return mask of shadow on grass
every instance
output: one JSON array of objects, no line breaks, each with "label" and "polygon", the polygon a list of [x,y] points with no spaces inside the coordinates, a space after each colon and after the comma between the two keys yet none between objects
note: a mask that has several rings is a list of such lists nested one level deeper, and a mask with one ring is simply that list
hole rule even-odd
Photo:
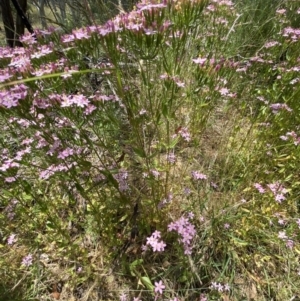
[{"label": "shadow on grass", "polygon": [[22,301],[26,299],[21,291],[12,291],[7,288],[1,283],[0,284],[0,301]]}]

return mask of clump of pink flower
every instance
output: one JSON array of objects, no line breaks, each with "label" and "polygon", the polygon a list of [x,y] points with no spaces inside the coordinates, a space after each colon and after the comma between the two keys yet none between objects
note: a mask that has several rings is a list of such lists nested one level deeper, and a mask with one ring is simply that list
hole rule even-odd
[{"label": "clump of pink flower", "polygon": [[288,132],[284,135],[280,136],[280,139],[284,141],[286,141],[290,139],[291,137],[295,146],[296,144],[296,146],[300,144],[300,135],[299,137],[295,131],[290,131],[292,132]]},{"label": "clump of pink flower", "polygon": [[195,59],[193,59],[193,62],[196,64],[200,64],[198,65],[203,66],[207,60],[207,58],[203,58],[199,57]]},{"label": "clump of pink flower", "polygon": [[14,234],[12,234],[8,237],[7,242],[8,245],[12,245],[17,242],[17,239],[16,234],[12,233]]},{"label": "clump of pink flower", "polygon": [[225,223],[224,225],[224,229],[226,229],[226,230],[230,229],[230,224],[229,223]]},{"label": "clump of pink flower", "polygon": [[287,198],[285,196],[288,192],[288,190],[283,187],[279,182],[275,182],[267,185],[269,189],[270,189],[274,196],[276,201],[280,203]]},{"label": "clump of pink flower", "polygon": [[176,161],[176,154],[175,156],[174,152],[170,152],[166,157],[167,161],[171,164],[174,164]]},{"label": "clump of pink flower", "polygon": [[300,29],[297,28],[287,27],[283,29],[283,37],[287,37],[291,39],[292,42],[295,42],[300,39]]},{"label": "clump of pink flower", "polygon": [[266,48],[270,48],[280,44],[278,41],[270,41],[266,43],[265,43],[264,47]]},{"label": "clump of pink flower", "polygon": [[[271,191],[274,196],[276,201],[279,203],[280,203],[286,199],[286,196],[285,196],[288,192],[288,190],[283,187],[279,182],[274,182],[276,183],[267,184],[267,186]],[[260,183],[255,183],[254,186],[259,192],[259,193],[263,194],[267,191],[266,190]]]},{"label": "clump of pink flower", "polygon": [[273,113],[274,114],[278,114],[280,110],[285,110],[289,112],[293,111],[292,110],[289,106],[288,108],[288,105],[284,103],[276,103],[272,104],[269,106],[271,109]]},{"label": "clump of pink flower", "polygon": [[179,135],[187,142],[191,141],[191,136],[186,127],[182,127],[184,128],[181,128],[178,132]]},{"label": "clump of pink flower", "polygon": [[282,240],[286,243],[286,247],[290,249],[292,249],[294,246],[294,241],[290,238],[287,236],[285,231],[279,231],[278,234],[278,238]]},{"label": "clump of pink flower", "polygon": [[258,191],[258,192],[262,194],[265,193],[265,189],[263,187],[260,183],[255,183],[254,186]]},{"label": "clump of pink flower", "polygon": [[152,168],[151,173],[157,180],[159,178],[160,174],[160,172],[154,169],[153,170]]},{"label": "clump of pink flower", "polygon": [[211,286],[210,288],[214,290],[217,290],[219,292],[230,291],[230,286],[228,284],[224,284],[224,285],[220,283],[214,282],[213,283],[212,281]]},{"label": "clump of pink flower", "polygon": [[192,175],[193,180],[206,180],[207,178],[207,176],[205,174],[201,173],[198,171],[194,171],[193,170]]},{"label": "clump of pink flower", "polygon": [[188,218],[184,217],[182,217],[176,221],[169,224],[168,227],[168,231],[176,231],[179,235],[180,237],[179,242],[183,244],[184,248],[184,254],[189,255],[190,255],[192,251],[192,246],[191,246],[194,236],[195,238],[196,233],[195,226],[190,222],[189,218],[192,218],[192,215],[189,215]]},{"label": "clump of pink flower", "polygon": [[32,265],[32,263],[33,259],[32,254],[29,254],[23,258],[22,261],[22,265],[28,267]]},{"label": "clump of pink flower", "polygon": [[147,242],[146,245],[150,245],[151,246],[153,251],[156,252],[160,252],[164,251],[164,250],[166,246],[165,242],[161,240],[161,232],[156,230],[156,231],[153,232],[151,236],[147,238]]}]

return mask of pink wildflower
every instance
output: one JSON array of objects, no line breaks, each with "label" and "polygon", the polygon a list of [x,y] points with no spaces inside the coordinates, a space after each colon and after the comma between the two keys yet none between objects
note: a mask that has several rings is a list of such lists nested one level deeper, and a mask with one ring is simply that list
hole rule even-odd
[{"label": "pink wildflower", "polygon": [[29,254],[23,258],[22,261],[22,265],[26,266],[27,267],[31,266],[32,264],[33,259],[32,254]]},{"label": "pink wildflower", "polygon": [[221,88],[218,90],[221,95],[224,96],[228,95],[229,93],[229,89],[224,87],[222,88]]},{"label": "pink wildflower", "polygon": [[204,174],[197,171],[193,171],[192,174],[192,178],[195,180],[206,180],[207,178],[208,177]]},{"label": "pink wildflower", "polygon": [[161,236],[161,232],[156,230],[157,231],[153,232],[152,236],[148,237],[147,236],[147,241],[146,245],[150,245],[151,246],[153,251],[156,252],[161,252],[165,250],[166,245],[161,239],[160,241]]},{"label": "pink wildflower", "polygon": [[154,290],[156,294],[157,293],[162,294],[164,289],[165,289],[165,286],[161,280],[159,282],[155,282],[155,286]]},{"label": "pink wildflower", "polygon": [[183,139],[188,142],[191,140],[191,136],[186,127],[182,127],[184,128],[181,128],[178,132]]},{"label": "pink wildflower", "polygon": [[262,194],[265,193],[265,189],[263,187],[260,183],[255,183],[254,186],[259,192],[260,193]]},{"label": "pink wildflower", "polygon": [[225,229],[229,229],[230,228],[230,224],[229,223],[225,223],[224,226]]},{"label": "pink wildflower", "polygon": [[7,242],[8,245],[13,245],[17,240],[16,234],[12,234],[8,237]]},{"label": "pink wildflower", "polygon": [[196,59],[193,59],[193,62],[202,66],[204,65],[204,64],[207,60],[207,58],[200,58],[200,57]]}]

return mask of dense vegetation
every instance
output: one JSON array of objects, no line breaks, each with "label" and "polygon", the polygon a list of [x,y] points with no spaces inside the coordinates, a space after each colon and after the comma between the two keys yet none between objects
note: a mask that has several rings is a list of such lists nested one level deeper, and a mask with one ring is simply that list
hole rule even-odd
[{"label": "dense vegetation", "polygon": [[26,33],[21,39],[24,48],[0,47],[0,144],[0,300],[206,300],[294,300],[299,293],[300,219],[299,190],[300,98],[300,5],[294,0],[271,1],[187,0],[168,1],[142,1],[128,13],[123,12],[105,23],[90,25],[63,33],[52,27],[47,30],[36,30],[36,37]]}]

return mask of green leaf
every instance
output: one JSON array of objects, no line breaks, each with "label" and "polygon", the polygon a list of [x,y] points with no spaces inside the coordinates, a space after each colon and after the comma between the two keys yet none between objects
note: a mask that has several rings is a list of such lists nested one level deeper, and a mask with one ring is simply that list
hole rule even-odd
[{"label": "green leaf", "polygon": [[23,180],[22,183],[23,188],[26,193],[29,194],[31,193],[31,184],[29,183],[25,180]]},{"label": "green leaf", "polygon": [[113,176],[108,170],[102,170],[101,172],[106,178],[108,182],[112,184],[115,188],[118,188],[119,184],[118,183]]},{"label": "green leaf", "polygon": [[138,266],[139,264],[140,266],[143,262],[143,259],[138,259],[136,260],[130,264],[130,269],[132,269]]},{"label": "green leaf", "polygon": [[52,225],[54,224],[50,221],[47,221],[46,223],[46,227],[51,229],[55,229],[55,225]]},{"label": "green leaf", "polygon": [[135,275],[137,274],[135,270],[137,269],[135,268],[143,263],[143,259],[138,259],[131,263],[129,267],[131,275],[133,276],[137,276]]},{"label": "green leaf", "polygon": [[133,147],[132,146],[133,151],[140,157],[142,158],[146,158],[146,154],[144,150],[145,149],[141,149]]},{"label": "green leaf", "polygon": [[154,290],[154,286],[149,278],[150,277],[143,276],[145,277],[141,277],[140,281],[141,279],[141,281],[147,288],[148,289],[152,291]]},{"label": "green leaf", "polygon": [[85,161],[81,161],[81,164],[86,168],[84,169],[89,170],[91,168],[92,164],[90,161],[89,161],[83,160]]},{"label": "green leaf", "polygon": [[167,117],[168,115],[169,109],[168,111],[169,107],[168,109],[168,103],[164,102],[162,105],[162,113],[164,117]]},{"label": "green leaf", "polygon": [[169,149],[171,149],[175,147],[179,140],[179,137],[175,137],[177,138],[173,139],[169,145]]},{"label": "green leaf", "polygon": [[25,201],[30,201],[34,198],[30,195],[25,193],[22,194],[22,199],[27,200]]},{"label": "green leaf", "polygon": [[7,197],[12,198],[14,196],[10,191],[3,188],[1,190],[2,197],[4,195],[5,196],[9,196]]},{"label": "green leaf", "polygon": [[129,216],[126,214],[120,218],[119,222],[123,222],[125,220],[127,220],[125,219]]},{"label": "green leaf", "polygon": [[231,238],[235,245],[241,246],[245,246],[249,245],[249,243],[234,236],[230,235]]},{"label": "green leaf", "polygon": [[83,187],[77,182],[76,181],[75,186],[79,192],[84,193],[85,193],[85,191]]}]

